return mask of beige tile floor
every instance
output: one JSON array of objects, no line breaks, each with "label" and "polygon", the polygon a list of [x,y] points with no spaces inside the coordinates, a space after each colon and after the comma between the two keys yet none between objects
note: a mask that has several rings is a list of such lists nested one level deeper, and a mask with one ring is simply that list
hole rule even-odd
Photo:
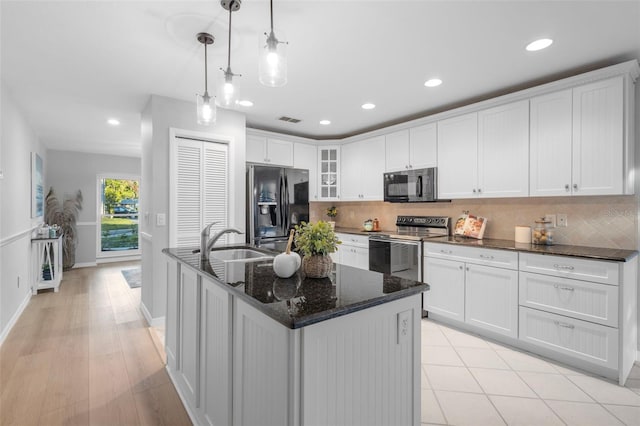
[{"label": "beige tile floor", "polygon": [[610,426],[621,425],[640,426],[640,366],[635,366],[625,387],[621,387],[611,381],[502,345],[424,318],[422,325],[422,425],[521,425],[544,426],[549,425]]}]

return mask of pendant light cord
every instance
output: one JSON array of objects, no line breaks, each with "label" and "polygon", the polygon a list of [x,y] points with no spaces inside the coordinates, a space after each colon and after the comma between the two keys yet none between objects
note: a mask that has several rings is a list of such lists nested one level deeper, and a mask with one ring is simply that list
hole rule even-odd
[{"label": "pendant light cord", "polygon": [[270,13],[271,29],[271,33],[273,33],[273,0],[270,0]]},{"label": "pendant light cord", "polygon": [[208,89],[207,72],[208,74],[207,67],[207,44],[205,41],[204,45],[205,51],[205,77],[205,94],[208,94]]},{"label": "pendant light cord", "polygon": [[230,72],[230,58],[231,52],[230,54],[231,44],[231,28],[232,14],[232,10],[234,2],[235,1],[231,0],[230,4],[229,5],[229,20],[228,41],[228,64],[227,71]]}]

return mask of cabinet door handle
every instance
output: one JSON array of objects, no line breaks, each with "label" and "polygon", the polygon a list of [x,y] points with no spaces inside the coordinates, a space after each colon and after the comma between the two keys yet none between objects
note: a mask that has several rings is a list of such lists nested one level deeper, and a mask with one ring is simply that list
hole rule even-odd
[{"label": "cabinet door handle", "polygon": [[463,266],[461,264],[459,267],[460,270],[463,270]]},{"label": "cabinet door handle", "polygon": [[475,188],[471,191],[475,194],[477,192]]},{"label": "cabinet door handle", "polygon": [[405,169],[409,169],[409,166],[407,165],[405,165]]},{"label": "cabinet door handle", "polygon": [[410,164],[409,163],[409,168],[411,169],[414,167]]},{"label": "cabinet door handle", "polygon": [[467,265],[466,270],[467,271],[469,271],[469,267]]},{"label": "cabinet door handle", "polygon": [[565,184],[565,188],[566,192],[569,192],[570,190],[570,186],[569,184]]},{"label": "cabinet door handle", "polygon": [[574,267],[569,265],[564,265],[554,264],[553,267],[559,270],[567,270],[571,271],[574,270]]},{"label": "cabinet door handle", "polygon": [[573,185],[574,192],[575,191],[579,190],[578,189],[578,186],[575,182]]},{"label": "cabinet door handle", "polygon": [[554,288],[562,290],[571,291],[575,291],[575,288],[570,287],[562,286],[558,284],[554,284]]},{"label": "cabinet door handle", "polygon": [[494,256],[490,255],[486,255],[480,254],[479,257],[483,259],[492,259],[490,260],[494,259]]},{"label": "cabinet door handle", "polygon": [[478,193],[481,193],[481,188],[478,188]]},{"label": "cabinet door handle", "polygon": [[575,327],[574,325],[562,322],[556,320],[555,322],[554,320],[554,324],[557,326],[570,329],[574,329]]}]

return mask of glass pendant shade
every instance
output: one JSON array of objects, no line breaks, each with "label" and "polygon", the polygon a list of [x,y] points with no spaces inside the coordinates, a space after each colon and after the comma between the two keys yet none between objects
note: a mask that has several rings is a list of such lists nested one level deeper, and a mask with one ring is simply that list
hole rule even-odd
[{"label": "glass pendant shade", "polygon": [[224,72],[222,77],[219,81],[216,92],[217,94],[216,99],[219,106],[226,108],[235,108],[240,100],[240,95],[238,87],[236,83],[234,83],[233,78],[234,75],[228,71],[229,72]]},{"label": "glass pendant shade", "polygon": [[196,95],[197,99],[196,101],[197,107],[197,123],[201,125],[210,125],[216,122],[217,114],[215,102],[215,98],[210,97],[206,91],[204,95]]},{"label": "glass pendant shade", "polygon": [[287,82],[287,43],[279,40],[275,35],[275,31],[269,30],[259,36],[259,80],[263,85],[271,87],[277,87],[284,86]]}]

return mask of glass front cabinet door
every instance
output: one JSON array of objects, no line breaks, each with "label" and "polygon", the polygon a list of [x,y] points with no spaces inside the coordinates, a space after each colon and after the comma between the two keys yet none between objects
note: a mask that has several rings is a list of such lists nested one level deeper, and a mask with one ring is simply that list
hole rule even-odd
[{"label": "glass front cabinet door", "polygon": [[339,173],[340,167],[340,146],[318,146],[318,154],[319,186],[318,197],[320,201],[340,200],[340,185],[339,187],[340,179]]}]

